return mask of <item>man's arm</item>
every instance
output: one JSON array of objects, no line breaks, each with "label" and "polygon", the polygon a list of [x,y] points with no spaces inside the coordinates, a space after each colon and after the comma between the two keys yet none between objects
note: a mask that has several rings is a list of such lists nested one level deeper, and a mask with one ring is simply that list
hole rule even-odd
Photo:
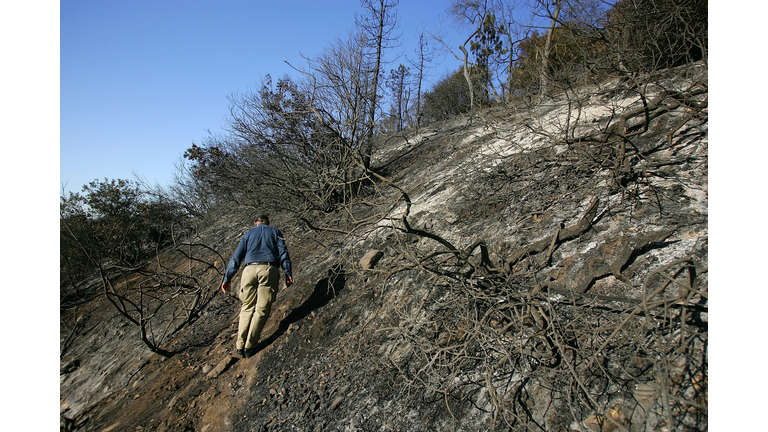
[{"label": "man's arm", "polygon": [[246,253],[245,235],[240,241],[236,250],[228,264],[226,269],[221,287],[222,292],[225,293],[229,291],[231,287],[231,280],[237,271]]},{"label": "man's arm", "polygon": [[280,263],[282,268],[286,275],[286,287],[290,287],[293,283],[292,270],[292,265],[290,257],[284,238],[283,234],[278,230],[277,232],[278,236],[277,243]]}]

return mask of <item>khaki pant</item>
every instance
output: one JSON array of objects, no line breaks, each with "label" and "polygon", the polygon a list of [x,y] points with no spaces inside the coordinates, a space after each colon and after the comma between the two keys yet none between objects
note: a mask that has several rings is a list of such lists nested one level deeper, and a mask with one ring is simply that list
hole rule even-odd
[{"label": "khaki pant", "polygon": [[241,279],[241,286],[239,297],[242,303],[239,319],[239,326],[236,344],[237,349],[247,349],[254,348],[258,343],[262,329],[270,315],[272,306],[278,290],[280,276],[278,267],[264,264],[255,264],[244,267]]}]

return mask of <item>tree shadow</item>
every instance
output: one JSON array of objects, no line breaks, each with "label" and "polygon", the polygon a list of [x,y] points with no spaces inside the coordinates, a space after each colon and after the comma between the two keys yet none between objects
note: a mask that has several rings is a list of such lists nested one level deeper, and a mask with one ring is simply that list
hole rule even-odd
[{"label": "tree shadow", "polygon": [[298,308],[294,308],[286,317],[281,320],[277,330],[268,338],[259,342],[258,351],[270,345],[287,331],[291,324],[299,321],[309,315],[314,311],[321,308],[327,304],[335,297],[339,295],[346,285],[346,274],[341,264],[337,264],[328,270],[328,277],[321,280],[317,283],[312,293]]}]

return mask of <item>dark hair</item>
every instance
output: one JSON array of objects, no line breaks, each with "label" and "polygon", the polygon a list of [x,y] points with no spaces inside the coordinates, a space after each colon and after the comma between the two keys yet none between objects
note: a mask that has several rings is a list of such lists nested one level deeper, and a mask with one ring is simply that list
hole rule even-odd
[{"label": "dark hair", "polygon": [[256,222],[262,222],[267,224],[268,226],[269,224],[269,217],[265,214],[261,214],[256,218]]}]

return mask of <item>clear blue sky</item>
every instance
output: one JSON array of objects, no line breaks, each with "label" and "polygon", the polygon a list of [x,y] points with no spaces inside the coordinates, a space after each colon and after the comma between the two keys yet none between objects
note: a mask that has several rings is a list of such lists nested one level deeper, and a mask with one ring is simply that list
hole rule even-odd
[{"label": "clear blue sky", "polygon": [[[152,183],[167,184],[184,151],[194,142],[199,143],[208,131],[220,132],[229,108],[228,96],[257,86],[264,75],[281,76],[285,73],[296,74],[285,64],[304,65],[301,55],[318,54],[337,37],[345,37],[354,26],[356,13],[362,13],[359,0],[213,1],[186,0],[146,1],[65,0],[60,3],[60,181],[67,191],[76,191],[93,179],[114,178],[135,179],[134,172]],[[435,32],[439,27],[452,32],[447,36],[451,46],[458,45],[462,36],[447,16],[448,0],[402,0],[397,10],[403,45],[390,52],[390,58],[401,52],[413,58],[419,28]],[[457,69],[460,65],[454,57],[438,57],[433,79],[440,78],[447,69]]]}]

